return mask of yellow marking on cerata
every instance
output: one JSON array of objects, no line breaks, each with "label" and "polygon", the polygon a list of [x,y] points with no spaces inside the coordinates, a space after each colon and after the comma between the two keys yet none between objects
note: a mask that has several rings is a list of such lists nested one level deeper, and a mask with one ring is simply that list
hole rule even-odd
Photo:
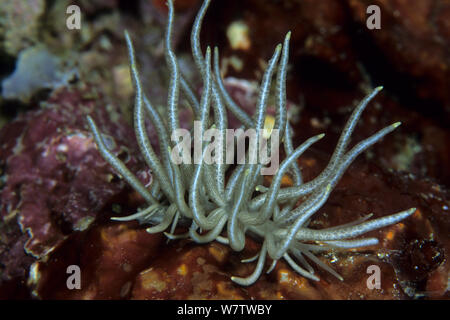
[{"label": "yellow marking on cerata", "polygon": [[273,116],[269,115],[268,115],[265,117],[263,135],[264,139],[269,139],[272,133],[274,126],[275,122],[275,118]]}]

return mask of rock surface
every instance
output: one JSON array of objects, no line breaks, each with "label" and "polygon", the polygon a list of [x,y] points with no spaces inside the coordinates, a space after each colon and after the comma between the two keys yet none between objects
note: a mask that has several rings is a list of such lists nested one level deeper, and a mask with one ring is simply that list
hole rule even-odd
[{"label": "rock surface", "polygon": [[[358,161],[349,170],[311,224],[315,228],[325,228],[355,220],[371,212],[376,218],[413,206],[419,208],[414,215],[400,223],[367,234],[379,238],[379,245],[357,250],[331,251],[318,257],[343,276],[344,282],[316,267],[320,282],[315,282],[304,278],[295,273],[285,262],[279,262],[271,274],[263,276],[251,287],[240,287],[229,280],[232,275],[246,276],[253,271],[254,263],[242,264],[240,260],[253,256],[259,247],[258,243],[248,237],[245,251],[238,253],[232,252],[229,247],[216,243],[198,245],[186,240],[167,243],[162,236],[146,234],[145,230],[134,223],[108,223],[98,226],[60,247],[49,261],[37,265],[39,280],[35,284],[35,293],[43,298],[62,299],[213,299],[383,299],[450,298],[447,289],[447,277],[450,267],[448,260],[450,245],[448,234],[450,227],[448,220],[450,203],[448,191],[431,182],[414,179],[406,175],[391,174],[370,163]],[[83,272],[82,289],[70,291],[65,286],[65,265],[78,264]],[[317,174],[325,162],[316,160],[321,156],[313,153],[299,160],[308,179]],[[372,289],[367,288],[367,268],[374,265],[381,269],[381,289]]]},{"label": "rock surface", "polygon": [[[250,81],[260,81],[266,61],[288,30],[292,31],[288,89],[296,146],[312,136],[323,132],[327,135],[299,160],[306,179],[312,179],[325,165],[351,109],[371,87],[382,84],[386,88],[367,108],[357,126],[352,141],[357,142],[385,126],[401,120],[402,126],[359,158],[348,170],[326,204],[314,218],[311,226],[323,228],[351,221],[372,212],[378,217],[416,206],[418,212],[401,223],[370,233],[380,240],[380,244],[363,250],[328,252],[318,257],[345,277],[343,282],[316,267],[320,282],[314,282],[300,277],[281,261],[269,275],[264,275],[252,286],[243,289],[230,281],[231,275],[246,275],[252,272],[255,263],[243,264],[239,260],[252,256],[260,245],[248,237],[245,251],[236,254],[218,243],[198,245],[188,241],[167,241],[162,235],[151,235],[135,222],[127,223],[111,222],[109,217],[132,213],[145,203],[121,180],[99,155],[85,124],[84,115],[91,112],[103,131],[115,140],[115,151],[146,184],[151,178],[138,155],[133,131],[125,122],[130,118],[133,93],[122,31],[128,29],[134,40],[145,88],[155,106],[165,108],[167,71],[163,68],[164,0],[143,0],[130,3],[114,0],[80,1],[84,15],[83,32],[68,32],[58,17],[64,16],[67,1],[48,2],[36,1],[11,1],[1,7],[9,12],[0,22],[0,29],[9,26],[4,38],[0,39],[0,60],[5,55],[16,58],[20,51],[41,42],[51,48],[61,48],[79,63],[80,83],[70,89],[59,89],[43,99],[44,108],[34,101],[28,106],[33,110],[17,116],[4,113],[11,108],[8,101],[2,101],[2,122],[10,121],[0,132],[0,213],[0,298],[109,299],[175,299],[184,298],[227,299],[449,299],[450,170],[449,21],[449,5],[447,0],[424,0],[413,4],[397,0],[375,0],[382,10],[382,29],[370,31],[365,27],[367,0],[287,0],[277,1],[241,0],[213,1],[202,30],[202,45],[219,45],[224,77],[236,77],[243,86],[227,85],[235,97],[250,113],[255,94]],[[178,0],[174,40],[182,69],[195,89],[200,92],[199,77],[189,59],[189,29],[201,0]],[[74,264],[80,266],[83,273],[81,290],[68,290],[66,267]],[[378,265],[382,272],[381,289],[369,290],[366,284],[369,265]],[[231,37],[240,37],[245,45],[234,45],[230,40],[230,27],[237,23],[241,26]],[[14,71],[2,66],[0,78]],[[35,4],[30,12],[23,10],[29,2]],[[34,27],[43,16],[48,23]]]}]

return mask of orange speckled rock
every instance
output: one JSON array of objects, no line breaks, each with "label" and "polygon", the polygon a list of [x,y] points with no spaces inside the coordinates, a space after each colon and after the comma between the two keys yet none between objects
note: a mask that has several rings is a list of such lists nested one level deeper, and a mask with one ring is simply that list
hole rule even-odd
[{"label": "orange speckled rock", "polygon": [[[371,165],[363,165],[356,163],[331,196],[329,201],[311,223],[312,228],[325,228],[355,220],[371,212],[378,217],[415,205],[419,208],[413,216],[403,222],[366,234],[380,239],[379,245],[359,249],[330,251],[318,255],[319,259],[337,271],[344,278],[343,282],[316,266],[319,282],[308,280],[298,275],[284,262],[280,261],[269,275],[263,274],[255,284],[249,287],[241,287],[230,281],[230,276],[247,276],[254,270],[255,262],[243,264],[239,261],[252,256],[258,251],[259,244],[248,237],[245,251],[241,253],[232,252],[228,247],[217,243],[198,245],[188,241],[175,242],[169,245],[160,256],[153,260],[151,266],[140,273],[133,289],[132,298],[137,299],[271,299],[402,299],[425,296],[429,298],[448,296],[443,287],[447,280],[449,264],[445,258],[450,247],[448,235],[449,222],[444,209],[448,201],[448,192],[431,184],[412,180],[406,176],[392,176]],[[367,268],[372,265],[379,266],[381,273],[381,289],[369,289],[367,285]],[[306,172],[305,179],[310,179],[323,161],[317,161],[320,157],[315,156],[316,162],[307,156],[301,162]],[[426,205],[421,198],[410,191],[419,188],[429,188],[430,192],[427,201],[436,202],[433,206]],[[441,217],[440,223],[436,222],[436,215]],[[265,267],[270,267],[270,259]]]},{"label": "orange speckled rock", "polygon": [[[37,275],[30,285],[34,288],[34,294],[42,298],[61,299],[121,299],[129,297],[136,276],[152,259],[156,254],[163,238],[161,234],[155,235],[148,234],[144,229],[136,227],[136,223],[110,223],[103,226],[97,226],[85,234],[76,236],[55,252],[51,260],[47,262],[36,262]],[[81,290],[69,290],[66,286],[66,268],[70,265],[79,265],[81,272]]]},{"label": "orange speckled rock", "polygon": [[[271,273],[262,275],[255,284],[248,287],[239,286],[230,280],[231,276],[246,276],[252,273],[256,262],[242,263],[241,259],[247,259],[258,253],[260,243],[247,236],[246,247],[241,253],[234,252],[227,246],[216,242],[200,245],[188,240],[164,241],[164,236],[147,234],[144,227],[134,223],[109,222],[96,225],[92,229],[73,236],[54,252],[48,261],[36,262],[31,269],[29,283],[35,295],[42,298],[81,299],[297,299],[380,299],[449,298],[447,283],[450,266],[447,257],[450,249],[448,209],[449,205],[448,191],[430,182],[414,180],[407,176],[390,174],[369,163],[357,161],[343,177],[328,201],[311,222],[310,228],[325,228],[353,221],[371,212],[376,218],[414,206],[418,208],[415,214],[398,224],[370,232],[365,236],[379,238],[380,244],[368,247],[349,250],[334,250],[317,254],[318,258],[344,277],[342,281],[311,263],[321,281],[308,280],[294,272],[286,262],[280,260]],[[325,162],[321,156],[309,151],[300,162],[305,173],[304,177],[307,181],[318,172]],[[79,265],[82,271],[82,290],[67,290],[65,269],[72,264]],[[369,266],[379,266],[381,276],[380,289],[370,289],[367,284]],[[265,269],[273,262],[267,259]],[[185,231],[179,228],[176,233]]]},{"label": "orange speckled rock", "polygon": [[[228,273],[224,269],[230,259],[226,258],[231,254],[229,248],[216,242],[201,246],[196,245],[189,241],[181,241],[172,244],[164,253],[154,260],[151,267],[143,271],[138,275],[132,294],[132,299],[203,299],[207,298],[214,299],[243,299],[245,296],[241,288],[235,286],[230,283]],[[166,263],[170,260],[170,264]]]}]

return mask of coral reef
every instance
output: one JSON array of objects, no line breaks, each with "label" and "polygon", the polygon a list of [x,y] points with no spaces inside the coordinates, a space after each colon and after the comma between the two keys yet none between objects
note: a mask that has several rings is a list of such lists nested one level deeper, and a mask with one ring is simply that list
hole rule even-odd
[{"label": "coral reef", "polygon": [[[263,274],[252,286],[242,287],[229,280],[231,276],[245,277],[253,272],[256,263],[241,264],[241,260],[255,256],[261,248],[258,242],[247,236],[244,251],[234,252],[229,246],[215,242],[199,245],[188,240],[166,241],[163,234],[150,234],[136,222],[111,221],[110,217],[125,216],[145,206],[145,201],[101,158],[83,117],[89,113],[103,132],[108,146],[115,142],[113,151],[146,186],[152,179],[138,150],[133,131],[127,124],[132,118],[131,100],[134,92],[128,67],[126,43],[122,39],[126,28],[135,42],[143,89],[159,112],[165,108],[169,74],[164,66],[164,31],[167,8],[164,0],[139,0],[132,2],[113,0],[78,1],[82,14],[82,30],[68,32],[65,24],[66,8],[70,1],[3,1],[0,11],[0,80],[10,77],[21,52],[37,45],[46,48],[63,62],[76,61],[80,77],[77,84],[55,90],[49,95],[35,96],[18,109],[13,100],[0,97],[0,125],[7,124],[0,132],[0,209],[0,298],[85,299],[146,299],[171,298],[234,299],[448,299],[450,208],[450,133],[448,125],[448,39],[448,3],[444,0],[426,0],[414,4],[393,0],[376,0],[382,11],[382,30],[368,30],[365,26],[367,0],[287,0],[275,1],[241,0],[212,1],[202,27],[201,44],[217,44],[221,49],[220,69],[228,93],[247,113],[252,114],[257,98],[255,91],[267,66],[264,59],[273,53],[273,46],[291,29],[291,46],[287,77],[287,104],[292,125],[294,148],[310,137],[323,133],[327,136],[304,152],[297,162],[305,181],[313,180],[324,169],[351,111],[370,89],[382,83],[385,88],[362,114],[352,133],[352,141],[361,141],[383,127],[401,120],[402,126],[357,158],[342,177],[327,201],[310,222],[311,229],[324,229],[359,219],[373,211],[372,220],[411,207],[417,208],[416,213],[398,224],[369,232],[366,236],[380,239],[379,245],[350,250],[334,250],[317,254],[317,258],[345,278],[345,283],[320,268],[314,271],[321,281],[312,281],[299,275],[284,261],[280,260],[270,274]],[[196,94],[202,94],[202,80],[190,58],[189,30],[201,0],[176,0],[173,42],[180,68]],[[82,269],[81,290],[68,290],[66,267],[74,263]],[[369,290],[366,285],[368,265],[378,265],[382,272],[382,289]],[[189,109],[180,108],[181,127],[189,127],[194,115]],[[234,46],[227,34],[237,21],[240,27],[236,34],[245,45]],[[157,136],[147,119],[148,136],[158,151]],[[268,114],[275,115],[276,100],[268,100]],[[230,113],[228,127],[237,128],[240,122]],[[293,179],[283,176],[281,188],[292,187]],[[179,226],[173,233],[180,234],[187,230]],[[264,179],[264,186],[270,186],[272,179]],[[26,232],[20,220],[34,233]]]},{"label": "coral reef", "polygon": [[[154,225],[146,229],[150,233],[159,233],[171,229],[164,234],[170,239],[188,238],[198,243],[218,242],[229,245],[235,251],[242,251],[245,247],[247,233],[263,240],[259,254],[243,262],[258,260],[254,272],[245,277],[231,277],[232,281],[245,286],[254,284],[262,273],[267,255],[273,261],[267,272],[271,272],[280,259],[284,259],[297,273],[312,280],[319,281],[306,257],[341,280],[341,276],[315,257],[314,253],[339,248],[359,248],[377,244],[378,240],[374,238],[352,239],[370,231],[396,223],[413,214],[416,209],[411,208],[383,218],[369,220],[372,214],[346,224],[318,230],[309,227],[310,219],[322,206],[346,169],[357,156],[400,125],[395,123],[385,128],[346,151],[352,133],[360,115],[371,100],[382,88],[375,88],[354,110],[345,126],[327,166],[316,178],[305,183],[296,159],[314,143],[324,137],[323,133],[308,139],[294,150],[291,139],[291,130],[286,109],[286,75],[289,52],[290,31],[286,36],[283,45],[278,45],[268,64],[261,83],[255,112],[251,117],[235,103],[224,88],[219,70],[219,59],[217,46],[214,51],[214,68],[211,61],[211,50],[209,46],[204,57],[199,42],[202,21],[210,1],[205,0],[195,20],[191,34],[192,54],[204,84],[201,100],[197,99],[179,70],[177,58],[172,50],[172,33],[174,14],[173,2],[168,0],[169,9],[165,40],[165,54],[170,73],[170,81],[166,115],[167,124],[142,91],[142,86],[130,37],[125,32],[130,58],[130,66],[136,90],[134,117],[135,132],[141,153],[155,176],[155,181],[148,190],[121,161],[110,151],[93,119],[88,116],[88,121],[101,154],[148,203],[148,207],[130,216],[113,219],[120,221],[137,220],[141,223]],[[184,94],[200,126],[200,137],[194,144],[204,141],[203,132],[209,127],[217,128],[218,134],[215,138],[222,142],[215,150],[216,158],[212,164],[205,164],[204,158],[209,146],[203,146],[198,162],[184,161],[180,164],[176,163],[170,151],[178,146],[168,139],[180,128],[178,106],[180,90]],[[228,174],[225,160],[228,141],[226,134],[228,119],[225,107],[247,128],[256,129],[256,149],[247,149],[244,164],[238,163]],[[275,130],[282,138],[286,158],[277,169],[269,188],[262,185],[263,160],[251,161],[263,143],[270,145],[278,142],[268,141]],[[276,87],[276,116],[267,141],[260,140],[261,130],[266,130],[267,106],[274,69],[277,68]],[[158,135],[160,154],[157,158],[147,134],[144,119],[146,113],[149,117]],[[178,222],[187,219],[191,220],[188,233],[173,234]],[[292,188],[280,188],[283,176],[288,173],[295,182]],[[213,105],[214,121],[209,115]],[[271,152],[279,152],[278,145]],[[302,198],[301,204],[294,206]],[[226,230],[227,236],[221,235]]]},{"label": "coral reef", "polygon": [[[340,250],[318,256],[321,260],[336,269],[347,281],[342,282],[325,271],[318,269],[319,282],[311,281],[297,274],[284,261],[280,261],[270,274],[264,274],[253,286],[243,287],[230,282],[231,275],[245,275],[252,272],[254,264],[242,264],[241,260],[253,256],[261,248],[258,243],[248,237],[246,249],[239,253],[233,252],[229,246],[214,242],[204,245],[199,245],[187,240],[174,241],[167,244],[162,234],[149,234],[135,222],[109,222],[93,226],[90,231],[71,239],[53,252],[53,259],[38,263],[39,281],[32,286],[42,299],[186,299],[191,298],[214,299],[407,299],[424,297],[431,298],[447,297],[447,277],[450,267],[447,256],[450,245],[448,237],[449,225],[444,207],[449,205],[449,192],[432,183],[403,175],[396,175],[364,161],[357,161],[342,179],[319,214],[313,221],[313,225],[322,228],[357,219],[370,208],[375,217],[380,217],[387,211],[398,210],[405,205],[418,207],[417,212],[403,223],[372,232],[368,235],[382,239],[379,245],[356,251]],[[316,152],[310,152],[299,160],[305,172],[305,179],[313,178],[326,164],[327,158]],[[66,273],[64,266],[77,263],[84,272],[82,289],[69,291],[65,286]],[[381,267],[382,275],[381,290],[369,290],[366,285],[368,266],[374,264]]]}]

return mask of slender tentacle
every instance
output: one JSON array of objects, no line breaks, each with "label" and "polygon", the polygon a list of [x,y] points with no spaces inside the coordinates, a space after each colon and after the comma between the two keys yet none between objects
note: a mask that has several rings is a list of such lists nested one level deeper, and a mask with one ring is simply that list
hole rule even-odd
[{"label": "slender tentacle", "polygon": [[116,171],[120,173],[123,178],[150,204],[154,204],[158,203],[158,202],[145,187],[123,163],[120,159],[115,156],[112,152],[110,152],[103,141],[103,139],[93,119],[89,116],[87,116],[87,121],[92,132],[97,145],[100,152],[103,157]]}]

